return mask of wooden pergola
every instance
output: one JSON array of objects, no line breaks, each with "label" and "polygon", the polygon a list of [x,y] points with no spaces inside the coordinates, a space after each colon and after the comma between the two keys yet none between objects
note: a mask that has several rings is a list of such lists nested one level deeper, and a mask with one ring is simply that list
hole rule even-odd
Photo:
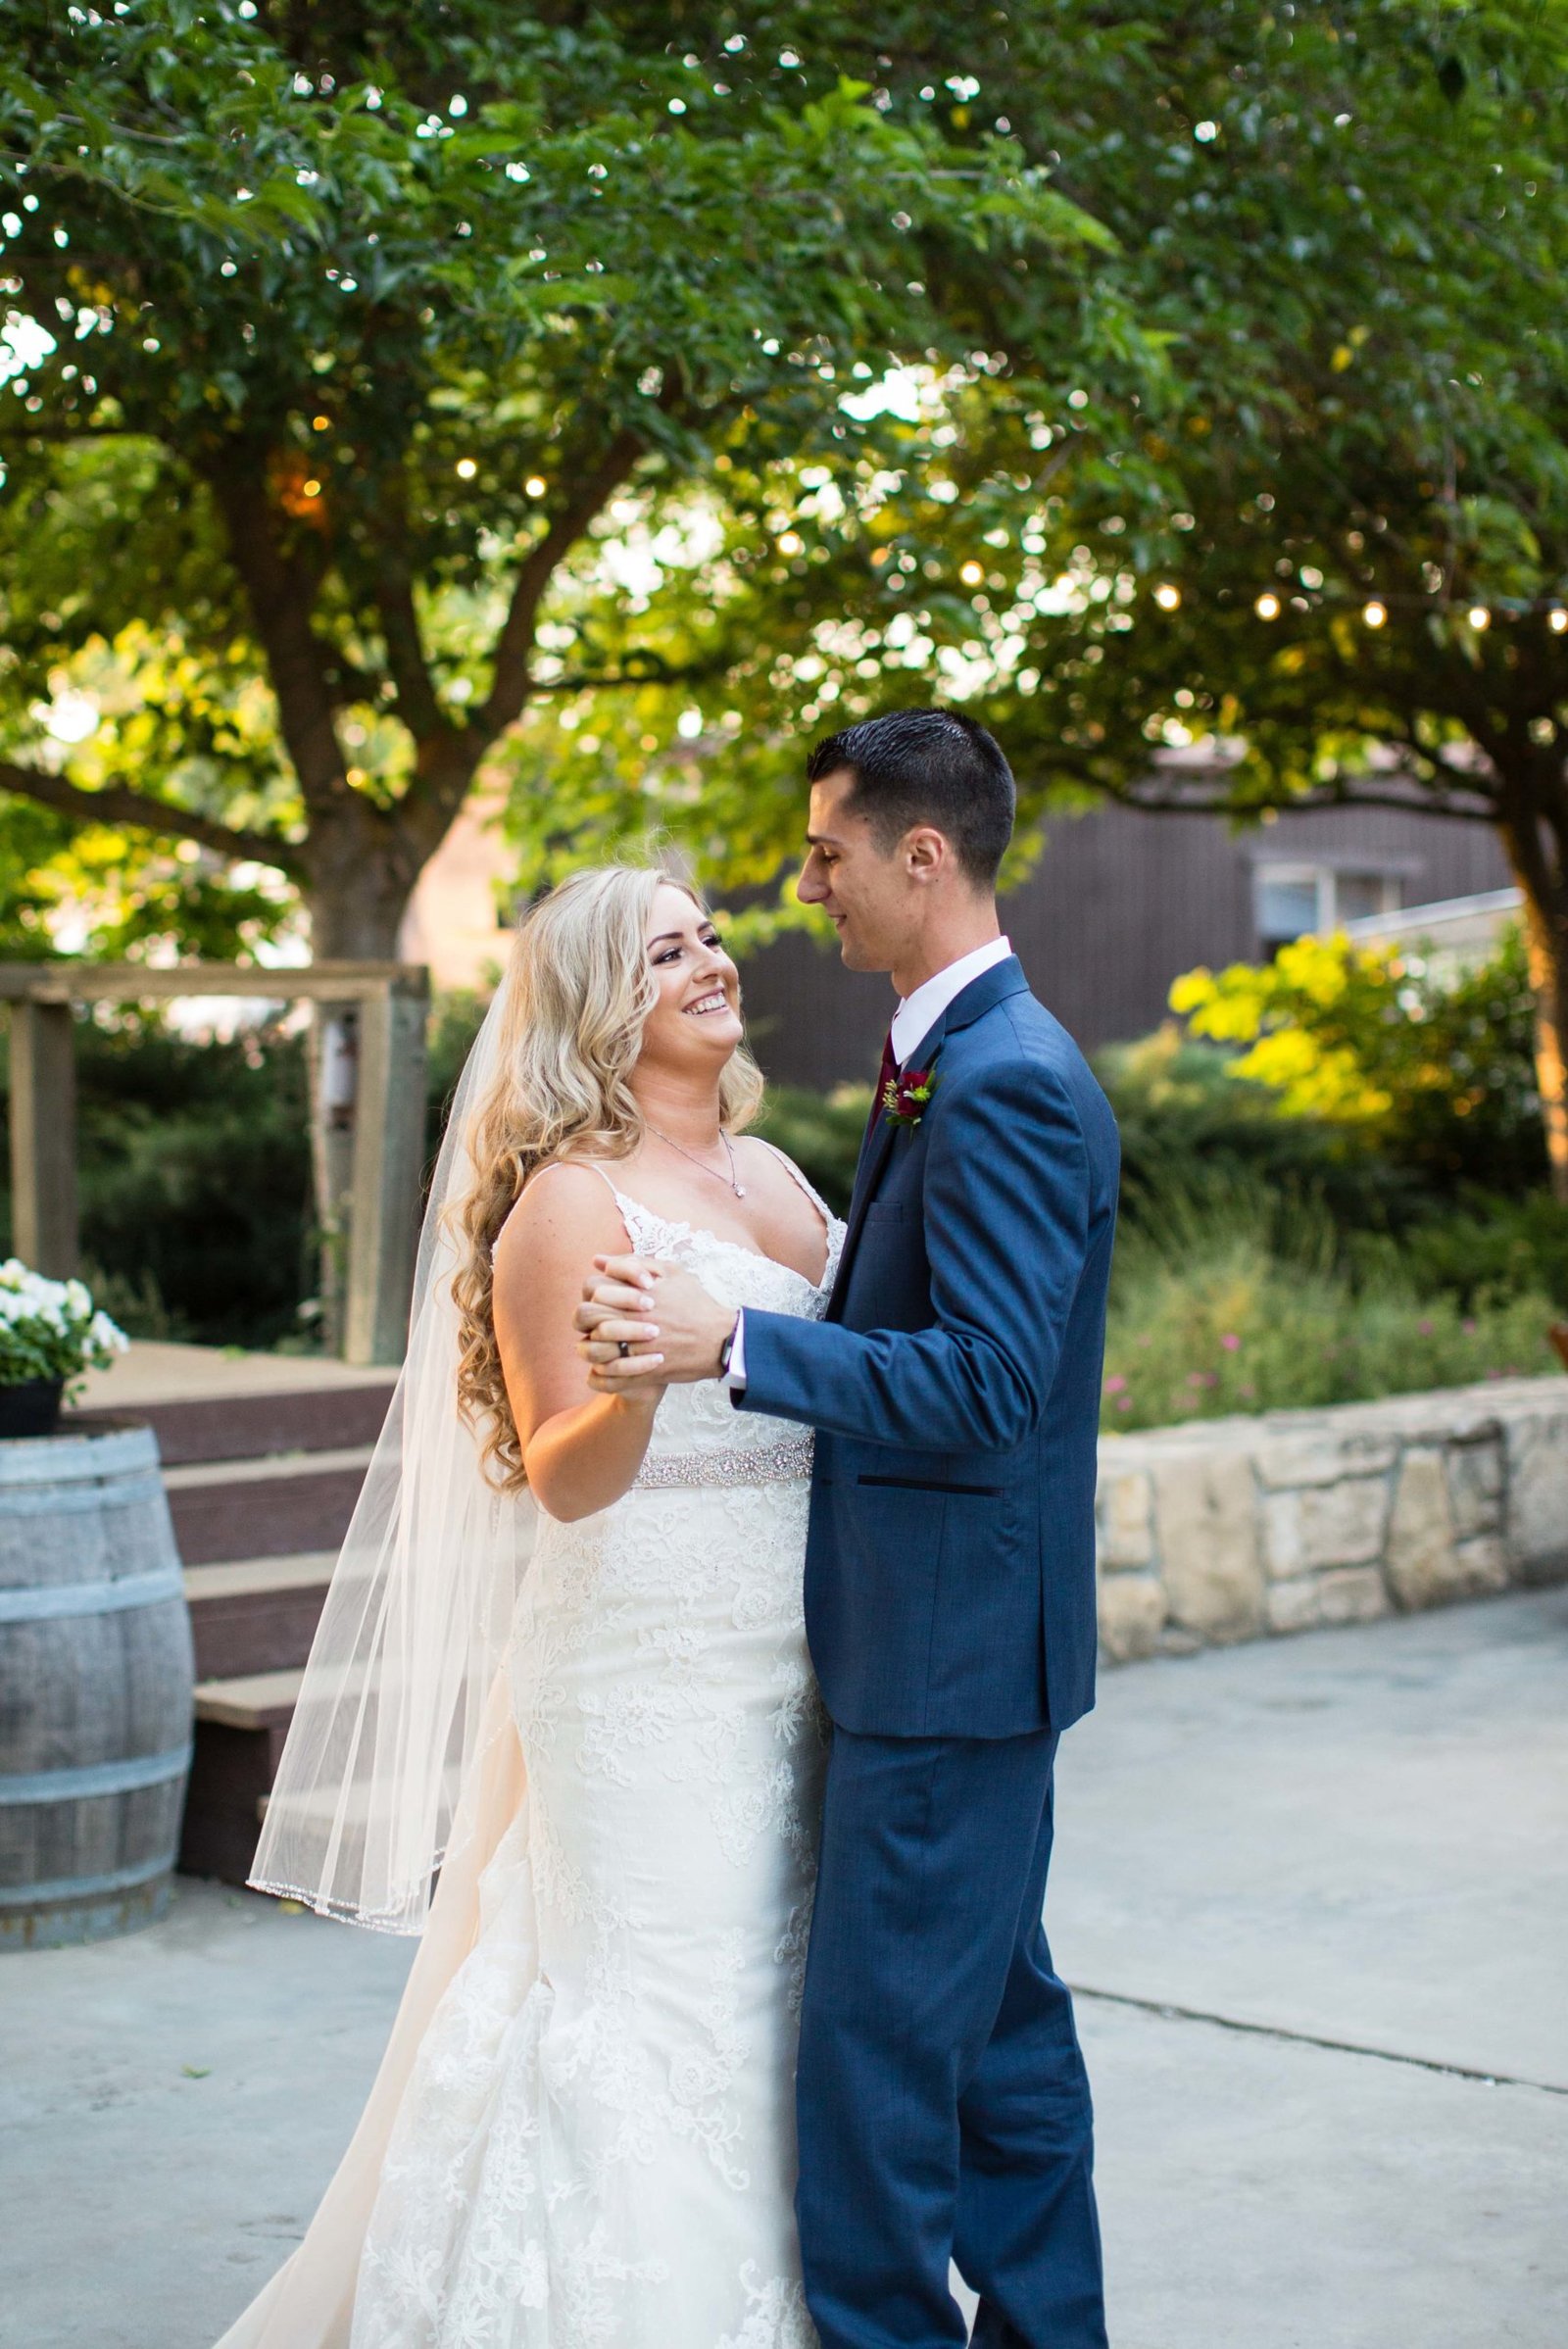
[{"label": "wooden pergola", "polygon": [[78,1248],[74,1015],[76,1006],[208,997],[299,1001],[355,1008],[358,1028],[342,1356],[354,1364],[392,1363],[403,1358],[413,1276],[424,1134],[424,1077],[430,977],[424,966],[383,962],[326,962],[287,967],[190,962],[165,967],[62,961],[48,964],[0,963],[0,1002],[10,1004],[10,1141],[15,1252],[49,1277],[68,1278],[78,1268]]}]

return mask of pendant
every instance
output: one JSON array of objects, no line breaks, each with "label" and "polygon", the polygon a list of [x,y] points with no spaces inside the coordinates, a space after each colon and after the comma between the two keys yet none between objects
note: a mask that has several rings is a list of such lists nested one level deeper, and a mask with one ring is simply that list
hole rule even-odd
[{"label": "pendant", "polygon": [[745,1187],[737,1184],[734,1188],[737,1199],[744,1199],[746,1195]]}]

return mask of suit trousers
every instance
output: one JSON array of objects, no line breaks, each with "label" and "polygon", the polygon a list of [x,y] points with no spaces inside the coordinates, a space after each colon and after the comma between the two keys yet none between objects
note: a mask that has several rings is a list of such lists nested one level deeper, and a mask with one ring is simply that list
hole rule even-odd
[{"label": "suit trousers", "polygon": [[1092,2178],[1092,2105],[1067,1989],[1053,1971],[1042,1916],[1052,1839],[1054,1733],[992,1739],[869,1737],[835,1729],[826,1788],[820,1867],[805,1985],[798,2083],[800,2169],[797,2203],[807,2298],[823,2349],[959,2349],[966,2327],[949,2286],[950,2256],[980,2300],[974,2349],[1105,2349],[1101,2250]]}]

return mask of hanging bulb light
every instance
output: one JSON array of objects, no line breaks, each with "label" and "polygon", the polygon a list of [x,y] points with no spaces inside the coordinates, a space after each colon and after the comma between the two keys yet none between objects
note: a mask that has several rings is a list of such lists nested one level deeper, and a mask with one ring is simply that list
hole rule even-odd
[{"label": "hanging bulb light", "polygon": [[1489,609],[1480,605],[1472,606],[1467,614],[1468,622],[1473,629],[1479,631],[1485,630],[1491,623],[1491,613]]},{"label": "hanging bulb light", "polygon": [[1181,590],[1172,583],[1162,583],[1154,589],[1154,600],[1161,609],[1170,612],[1176,610],[1181,602]]},{"label": "hanging bulb light", "polygon": [[1568,610],[1556,606],[1548,613],[1548,626],[1556,634],[1568,629]]},{"label": "hanging bulb light", "polygon": [[1254,611],[1257,616],[1266,621],[1272,620],[1278,616],[1281,609],[1280,598],[1271,591],[1265,591],[1257,596],[1254,603]]},{"label": "hanging bulb light", "polygon": [[1361,616],[1368,627],[1376,629],[1385,625],[1388,617],[1387,608],[1382,602],[1374,599],[1368,602],[1363,608]]}]

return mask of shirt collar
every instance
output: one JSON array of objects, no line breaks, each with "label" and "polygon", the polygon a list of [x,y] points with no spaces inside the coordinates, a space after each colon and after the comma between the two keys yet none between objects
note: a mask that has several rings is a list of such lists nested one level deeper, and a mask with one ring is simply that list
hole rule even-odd
[{"label": "shirt collar", "polygon": [[899,1003],[891,1023],[892,1052],[902,1070],[912,1052],[961,991],[984,972],[1006,959],[1012,953],[1009,940],[1004,935],[962,956],[928,979]]}]

